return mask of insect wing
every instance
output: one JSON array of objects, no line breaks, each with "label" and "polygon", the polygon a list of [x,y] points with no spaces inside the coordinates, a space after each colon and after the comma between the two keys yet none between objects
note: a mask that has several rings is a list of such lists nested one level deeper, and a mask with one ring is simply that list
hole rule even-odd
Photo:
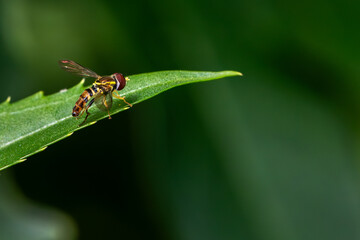
[{"label": "insect wing", "polygon": [[60,60],[59,63],[60,67],[66,71],[69,72],[85,77],[88,77],[99,78],[100,76],[94,72],[89,69],[88,69],[73,61],[69,60]]},{"label": "insect wing", "polygon": [[94,99],[95,99],[95,105],[102,111],[106,112],[110,111],[110,110],[112,106],[113,101],[111,93],[104,93],[106,94],[101,94],[97,95]]}]

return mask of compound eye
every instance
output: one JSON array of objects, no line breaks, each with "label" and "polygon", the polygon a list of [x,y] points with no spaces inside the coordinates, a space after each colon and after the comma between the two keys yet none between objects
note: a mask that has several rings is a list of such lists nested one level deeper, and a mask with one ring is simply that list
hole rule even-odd
[{"label": "compound eye", "polygon": [[117,84],[116,89],[119,90],[123,89],[125,87],[126,83],[126,81],[124,77],[121,73],[115,73],[114,76],[117,82]]}]

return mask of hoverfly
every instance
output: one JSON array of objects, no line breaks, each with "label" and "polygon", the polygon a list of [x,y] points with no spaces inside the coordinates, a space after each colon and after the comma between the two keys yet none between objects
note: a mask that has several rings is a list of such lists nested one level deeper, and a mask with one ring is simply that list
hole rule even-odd
[{"label": "hoverfly", "polygon": [[94,72],[70,60],[60,60],[59,63],[60,67],[66,71],[85,77],[91,77],[96,79],[92,86],[84,91],[80,96],[75,105],[72,112],[72,116],[79,118],[86,112],[86,116],[84,120],[79,126],[83,125],[87,119],[90,114],[88,110],[93,104],[95,101],[95,105],[102,111],[107,111],[111,120],[110,111],[112,104],[112,97],[123,100],[127,104],[131,107],[133,106],[125,100],[125,97],[121,97],[116,90],[121,90],[125,87],[126,83],[129,79],[127,76],[126,78],[120,73],[115,73],[109,76],[100,76]]}]

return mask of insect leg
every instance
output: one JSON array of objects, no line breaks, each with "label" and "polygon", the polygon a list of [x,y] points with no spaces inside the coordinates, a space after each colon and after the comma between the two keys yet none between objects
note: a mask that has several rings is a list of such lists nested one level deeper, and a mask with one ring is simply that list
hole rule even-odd
[{"label": "insect leg", "polygon": [[[128,103],[125,99],[125,97],[121,97],[116,90],[114,90],[113,94],[113,98],[114,97],[118,99],[121,99],[122,100],[131,107],[132,107],[132,104]],[[116,93],[115,95],[114,93],[115,91]]]},{"label": "insect leg", "polygon": [[85,111],[85,109],[82,109],[80,113],[76,118],[77,119],[78,119],[82,116]]},{"label": "insect leg", "polygon": [[104,104],[108,112],[109,118],[110,120],[111,118],[109,111],[109,107],[107,103],[106,98],[104,98]]},{"label": "insect leg", "polygon": [[88,117],[90,114],[88,111],[88,110],[94,102],[94,98],[86,105],[85,110],[84,109],[79,117],[80,117],[85,111],[87,115],[86,116],[84,120],[79,126],[83,125],[86,121]]}]

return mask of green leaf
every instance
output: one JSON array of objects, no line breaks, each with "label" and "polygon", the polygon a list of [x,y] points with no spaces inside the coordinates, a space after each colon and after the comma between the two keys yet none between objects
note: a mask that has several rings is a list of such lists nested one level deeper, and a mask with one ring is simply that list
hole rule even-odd
[{"label": "green leaf", "polygon": [[[48,96],[44,96],[42,91],[15,103],[10,104],[10,97],[0,105],[0,170],[23,161],[28,157],[43,150],[49,145],[69,136],[75,131],[90,125],[101,119],[108,117],[107,113],[92,106],[89,110],[91,114],[86,122],[83,126],[79,127],[81,120],[77,121],[71,114],[71,111],[80,94],[87,88],[83,86],[84,80],[69,90],[62,90],[58,93],[53,94]],[[232,71],[212,72],[172,71],[162,71],[130,76],[130,80],[127,85],[120,93],[129,103],[136,104],[152,97],[164,91],[174,87],[186,84],[217,79],[232,76],[241,76],[241,73]],[[128,109],[128,107],[122,100],[114,99],[113,107],[110,112],[112,114]]]}]

